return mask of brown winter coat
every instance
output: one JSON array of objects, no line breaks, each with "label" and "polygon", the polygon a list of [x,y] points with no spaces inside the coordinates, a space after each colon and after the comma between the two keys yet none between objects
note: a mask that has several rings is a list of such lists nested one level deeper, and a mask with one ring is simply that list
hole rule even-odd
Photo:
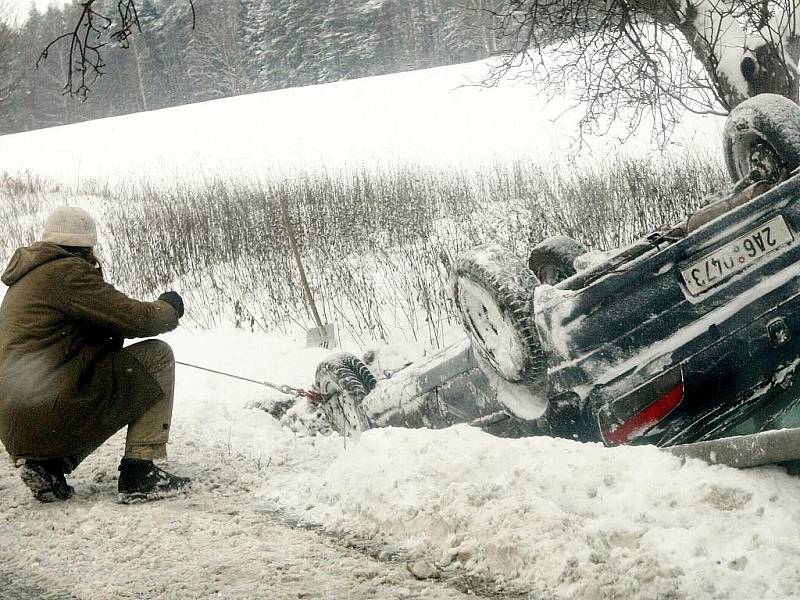
[{"label": "brown winter coat", "polygon": [[0,307],[0,439],[12,458],[82,458],[100,445],[115,432],[134,420],[162,397],[160,388],[137,360],[121,349],[123,338],[149,337],[174,329],[178,322],[176,311],[165,301],[139,302],[128,297],[103,280],[101,272],[86,261],[51,243],[37,242],[28,247],[17,249],[0,280],[9,287]]}]

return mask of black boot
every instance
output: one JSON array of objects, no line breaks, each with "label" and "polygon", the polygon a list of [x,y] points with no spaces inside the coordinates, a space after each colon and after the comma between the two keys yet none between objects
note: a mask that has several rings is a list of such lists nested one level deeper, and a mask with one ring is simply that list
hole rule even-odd
[{"label": "black boot", "polygon": [[157,467],[152,461],[129,458],[123,458],[118,469],[120,473],[118,483],[119,502],[124,503],[133,503],[154,500],[174,495],[178,492],[187,488],[192,484],[190,479],[173,475]]},{"label": "black boot", "polygon": [[34,497],[41,502],[51,502],[67,500],[74,494],[74,488],[67,483],[64,475],[63,462],[59,460],[36,461],[26,460],[25,464],[20,468],[20,475],[22,480],[31,491]]}]

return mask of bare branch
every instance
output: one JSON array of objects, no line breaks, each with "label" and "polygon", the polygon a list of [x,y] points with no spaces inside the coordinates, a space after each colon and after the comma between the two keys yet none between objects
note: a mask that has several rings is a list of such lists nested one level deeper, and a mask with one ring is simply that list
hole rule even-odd
[{"label": "bare branch", "polygon": [[[115,19],[95,9],[97,0],[84,0],[80,5],[82,9],[74,29],[57,37],[44,48],[36,62],[36,68],[47,59],[51,48],[64,40],[69,46],[69,60],[62,93],[72,96],[76,96],[85,102],[92,86],[103,73],[105,65],[103,58],[103,50],[110,42],[122,48],[130,48],[130,36],[135,32],[141,33],[141,26],[135,0],[117,0]],[[194,0],[186,0],[191,8],[192,18],[192,29],[194,29],[196,16]]]},{"label": "bare branch", "polygon": [[484,83],[495,86],[502,78],[531,78],[551,96],[569,91],[574,104],[583,110],[579,134],[607,132],[611,123],[624,118],[631,132],[646,116],[653,120],[654,136],[665,143],[686,111],[702,114],[724,114],[747,97],[767,90],[797,99],[797,72],[792,54],[800,54],[796,0],[788,0],[542,0],[506,0],[491,13],[502,48],[498,54],[499,62]]}]

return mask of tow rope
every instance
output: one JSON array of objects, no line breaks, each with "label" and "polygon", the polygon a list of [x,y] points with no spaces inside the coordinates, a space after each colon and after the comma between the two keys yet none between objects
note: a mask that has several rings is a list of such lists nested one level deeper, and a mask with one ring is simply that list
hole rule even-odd
[{"label": "tow rope", "polygon": [[244,381],[256,384],[270,388],[287,395],[292,395],[296,397],[305,397],[314,402],[320,402],[322,399],[322,395],[316,392],[293,387],[285,384],[281,385],[275,384],[265,381],[261,381],[229,373],[213,369],[176,360],[175,363],[184,366],[200,370],[209,372],[227,377]]}]

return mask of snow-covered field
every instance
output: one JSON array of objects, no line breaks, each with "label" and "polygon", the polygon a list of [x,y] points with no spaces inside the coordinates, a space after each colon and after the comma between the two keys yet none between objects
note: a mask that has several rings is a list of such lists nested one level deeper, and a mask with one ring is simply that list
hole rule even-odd
[{"label": "snow-covered field", "polygon": [[[389,429],[369,431],[356,443],[332,436],[305,436],[289,429],[258,408],[280,397],[270,389],[179,366],[170,468],[197,481],[191,494],[151,504],[131,506],[116,505],[116,466],[124,440],[118,434],[73,474],[76,498],[58,505],[40,505],[32,499],[8,461],[0,460],[0,599],[45,596],[91,599],[142,598],[456,598],[468,596],[601,599],[800,598],[800,485],[778,467],[741,471],[678,459],[652,448],[615,448],[550,439],[501,440],[465,426],[438,431]],[[128,175],[157,178],[190,168],[259,174],[278,166],[348,165],[382,161],[480,162],[520,156],[540,157],[558,147],[557,126],[549,125],[530,88],[511,86],[489,90],[455,87],[466,77],[477,78],[478,64],[240,98],[0,138],[0,163],[6,171],[25,170],[66,181],[93,176],[117,181]],[[205,332],[184,326],[163,338],[173,345],[178,360],[262,380],[308,388],[317,363],[331,351],[305,348],[304,336],[270,336],[223,328]],[[692,145],[713,147],[717,122],[693,121],[678,136]],[[625,147],[633,153],[647,148],[640,139]],[[93,149],[88,153],[74,151],[76,138]],[[345,350],[363,351],[345,340]]]},{"label": "snow-covered field", "polygon": [[[482,62],[250,95],[0,137],[0,172],[28,171],[61,181],[77,182],[89,179],[167,181],[177,178],[235,175],[257,178],[299,170],[332,169],[394,164],[435,165],[487,164],[519,158],[556,162],[572,153],[578,114],[566,99],[546,106],[535,86],[509,82],[493,89],[476,86],[486,72],[486,64]],[[675,134],[673,151],[717,151],[722,122],[718,117],[689,115]],[[604,138],[588,138],[579,158],[594,161],[616,152],[638,155],[651,151],[649,132],[641,131],[622,145],[618,138],[626,133],[619,128]]]}]

